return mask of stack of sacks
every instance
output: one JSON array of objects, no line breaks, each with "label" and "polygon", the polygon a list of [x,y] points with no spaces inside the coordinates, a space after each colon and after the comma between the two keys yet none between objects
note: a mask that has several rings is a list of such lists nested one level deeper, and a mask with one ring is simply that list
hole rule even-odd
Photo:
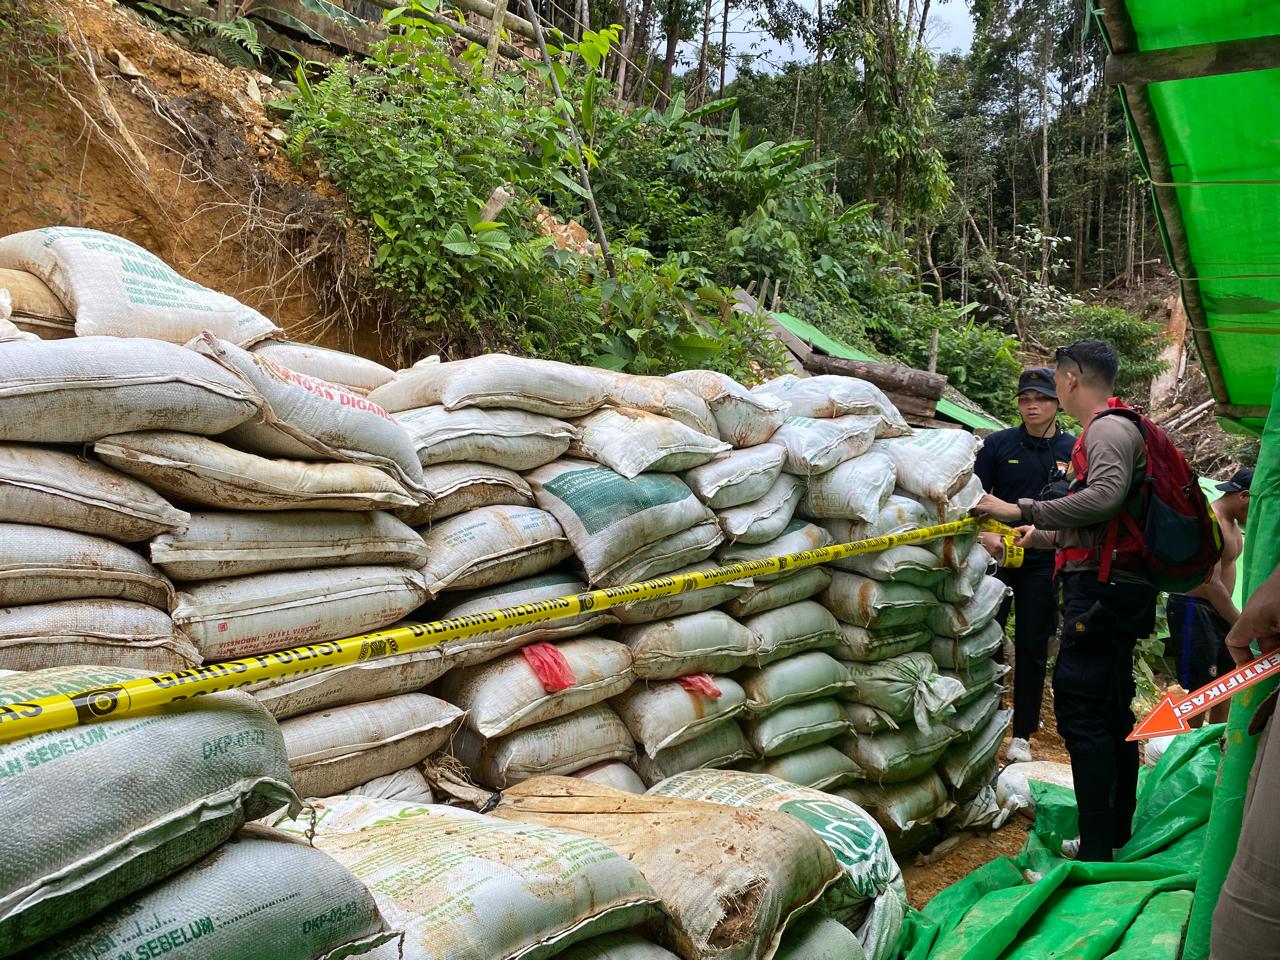
[{"label": "stack of sacks", "polygon": [[[0,813],[7,827],[0,837],[6,872],[0,887],[0,954],[71,960],[91,956],[173,956],[227,960],[250,956],[363,956],[399,936],[389,931],[370,894],[348,870],[311,847],[249,823],[284,808],[295,814],[302,808],[291,785],[285,746],[276,722],[249,694],[234,691],[196,698],[139,716],[105,717],[90,726],[42,733],[0,745]],[[99,687],[99,711],[115,685],[146,674],[112,667],[61,667],[0,677],[0,704],[21,704],[39,697]],[[252,879],[255,909],[245,909],[246,879]]]}]

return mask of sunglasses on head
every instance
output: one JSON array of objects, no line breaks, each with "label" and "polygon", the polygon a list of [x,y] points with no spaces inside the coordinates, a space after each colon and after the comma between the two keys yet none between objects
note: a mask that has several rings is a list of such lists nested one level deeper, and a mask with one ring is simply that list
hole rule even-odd
[{"label": "sunglasses on head", "polygon": [[1071,352],[1072,348],[1069,346],[1067,347],[1057,347],[1055,353],[1055,365],[1060,363],[1065,359],[1077,363]]}]

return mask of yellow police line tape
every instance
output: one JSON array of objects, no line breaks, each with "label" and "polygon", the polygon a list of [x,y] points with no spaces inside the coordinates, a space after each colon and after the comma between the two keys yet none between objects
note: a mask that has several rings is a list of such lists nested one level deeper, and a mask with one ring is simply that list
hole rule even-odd
[{"label": "yellow police line tape", "polygon": [[197,696],[338,667],[406,654],[452,640],[522,625],[570,617],[586,612],[703,589],[750,577],[787,572],[836,560],[975,531],[1000,533],[1006,548],[1005,566],[1019,566],[1023,550],[1013,545],[1014,531],[994,521],[970,518],[915,530],[685,574],[666,575],[652,580],[529,603],[439,621],[394,627],[340,640],[320,642],[81,691],[38,698],[25,702],[0,703],[0,742],[150,710]]}]

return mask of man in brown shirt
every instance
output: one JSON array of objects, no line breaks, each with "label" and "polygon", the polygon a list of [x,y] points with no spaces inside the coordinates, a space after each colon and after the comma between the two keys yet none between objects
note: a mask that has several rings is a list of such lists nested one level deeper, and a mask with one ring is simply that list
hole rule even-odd
[{"label": "man in brown shirt", "polygon": [[1125,741],[1135,722],[1129,705],[1134,695],[1133,653],[1136,642],[1154,630],[1156,591],[1141,569],[1125,569],[1111,562],[1108,580],[1099,579],[1103,561],[1099,549],[1110,522],[1124,510],[1137,513],[1146,465],[1146,445],[1139,427],[1123,416],[1099,416],[1109,409],[1119,360],[1111,343],[1092,339],[1058,350],[1054,382],[1062,408],[1081,423],[1082,433],[1076,449],[1087,465],[1087,477],[1080,477],[1073,461],[1065,497],[1007,503],[989,495],[978,502],[977,511],[1005,522],[1023,524],[1021,544],[1027,547],[1058,549],[1063,589],[1064,615],[1060,651],[1053,679],[1056,718],[1071,759],[1080,826],[1080,846],[1064,845],[1064,851],[1089,861],[1112,861],[1114,851],[1129,841],[1136,796],[1139,745]]}]

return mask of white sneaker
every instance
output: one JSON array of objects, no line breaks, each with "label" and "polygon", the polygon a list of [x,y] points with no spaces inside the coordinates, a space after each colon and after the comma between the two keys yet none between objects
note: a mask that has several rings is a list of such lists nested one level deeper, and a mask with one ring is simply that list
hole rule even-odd
[{"label": "white sneaker", "polygon": [[1028,740],[1021,738],[1013,738],[1010,743],[1006,751],[1005,757],[1009,763],[1030,762],[1033,758]]}]

